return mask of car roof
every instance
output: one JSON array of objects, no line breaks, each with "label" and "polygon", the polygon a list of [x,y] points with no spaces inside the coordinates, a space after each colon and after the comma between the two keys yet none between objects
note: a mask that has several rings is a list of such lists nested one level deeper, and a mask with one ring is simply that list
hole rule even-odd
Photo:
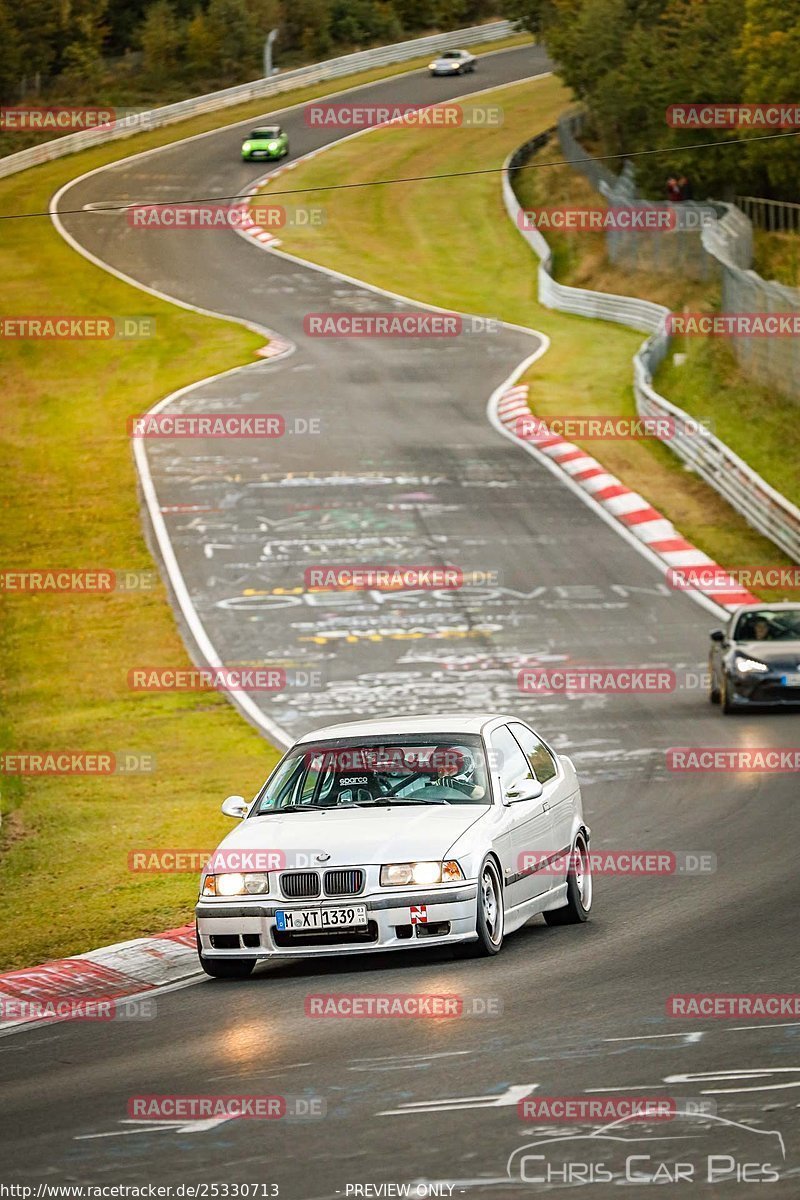
[{"label": "car roof", "polygon": [[496,720],[506,720],[519,719],[508,715],[485,711],[476,713],[450,712],[361,720],[323,727],[309,732],[298,739],[298,743],[364,736],[369,737],[381,736],[441,734],[479,734],[487,724]]},{"label": "car roof", "polygon": [[732,616],[736,617],[744,613],[765,610],[800,611],[800,603],[796,602],[775,602],[764,601],[740,606],[735,609]]}]

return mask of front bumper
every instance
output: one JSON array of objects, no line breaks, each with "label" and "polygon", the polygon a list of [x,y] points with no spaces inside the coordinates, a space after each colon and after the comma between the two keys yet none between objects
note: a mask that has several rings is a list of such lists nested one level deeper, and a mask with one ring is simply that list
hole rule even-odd
[{"label": "front bumper", "polygon": [[800,707],[800,687],[787,685],[782,682],[784,672],[771,672],[763,675],[742,677],[729,673],[726,680],[729,699],[731,705],[761,707]]},{"label": "front bumper", "polygon": [[[205,958],[229,958],[317,957],[356,952],[380,952],[393,949],[411,949],[470,940],[476,938],[477,882],[467,882],[455,885],[409,891],[384,891],[320,901],[286,900],[273,896],[224,899],[202,898],[196,906],[198,946]],[[344,907],[352,904],[366,905],[368,924],[367,930],[317,930],[307,933],[288,933],[277,930],[277,911]],[[412,922],[411,908],[424,910],[425,920]]]},{"label": "front bumper", "polygon": [[276,151],[258,150],[254,150],[246,153],[242,151],[242,161],[248,161],[257,159],[260,160],[276,160],[280,158],[284,152],[280,149]]}]

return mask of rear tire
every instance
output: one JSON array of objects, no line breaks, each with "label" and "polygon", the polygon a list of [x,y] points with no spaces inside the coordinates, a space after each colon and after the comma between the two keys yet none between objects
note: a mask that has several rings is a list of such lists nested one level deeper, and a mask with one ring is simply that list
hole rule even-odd
[{"label": "rear tire", "polygon": [[230,959],[220,959],[208,958],[199,952],[199,960],[202,970],[211,977],[225,979],[241,979],[249,977],[256,964],[256,959],[252,958]]},{"label": "rear tire", "polygon": [[586,922],[591,911],[593,887],[589,851],[583,834],[577,834],[570,856],[570,863],[567,875],[567,903],[562,908],[544,912],[543,916],[548,926],[558,926]]}]

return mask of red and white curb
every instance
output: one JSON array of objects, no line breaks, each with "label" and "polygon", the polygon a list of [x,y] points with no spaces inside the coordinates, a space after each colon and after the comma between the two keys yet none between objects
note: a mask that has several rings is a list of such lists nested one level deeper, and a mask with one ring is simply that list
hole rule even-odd
[{"label": "red and white curb", "polygon": [[551,461],[614,519],[661,560],[667,569],[698,567],[713,568],[714,585],[708,588],[697,586],[687,590],[698,592],[724,609],[734,609],[743,604],[758,603],[758,598],[742,587],[707,555],[681,536],[671,523],[643,497],[626,486],[584,450],[557,434],[548,431],[524,436],[519,431],[519,421],[532,415],[528,402],[529,385],[522,383],[504,391],[495,404],[499,421],[515,439]]},{"label": "red and white curb", "polygon": [[199,971],[194,925],[187,925],[156,935],[110,945],[78,956],[47,962],[38,966],[0,974],[0,1032],[24,1025],[75,1018],[80,1015],[81,1006],[151,994],[163,987],[195,975]]},{"label": "red and white curb", "polygon": [[265,228],[253,219],[250,207],[250,200],[272,175],[268,175],[258,181],[244,192],[241,199],[231,205],[231,211],[236,214],[236,231],[263,244],[270,245],[280,245],[280,241],[275,234]]}]

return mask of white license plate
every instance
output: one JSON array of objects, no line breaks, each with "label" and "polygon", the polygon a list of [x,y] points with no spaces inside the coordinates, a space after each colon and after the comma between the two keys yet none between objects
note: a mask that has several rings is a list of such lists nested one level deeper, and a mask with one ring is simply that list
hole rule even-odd
[{"label": "white license plate", "polygon": [[368,923],[366,905],[356,905],[355,906],[319,909],[281,910],[276,913],[276,926],[279,931],[288,930],[295,931],[360,927],[365,927]]},{"label": "white license plate", "polygon": [[800,687],[800,672],[786,674],[782,678],[783,686],[794,687]]}]

